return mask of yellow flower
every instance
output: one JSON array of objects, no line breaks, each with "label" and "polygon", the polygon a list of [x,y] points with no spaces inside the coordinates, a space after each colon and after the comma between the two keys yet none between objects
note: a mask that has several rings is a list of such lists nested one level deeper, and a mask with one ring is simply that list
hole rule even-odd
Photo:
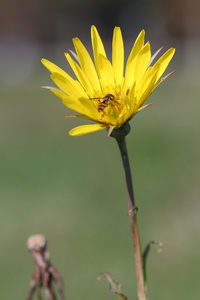
[{"label": "yellow flower", "polygon": [[107,128],[110,135],[114,128],[118,128],[126,123],[138,112],[149,105],[142,106],[145,101],[152,92],[164,79],[168,77],[171,73],[161,79],[161,77],[168,65],[174,54],[175,49],[171,48],[152,66],[153,61],[162,48],[160,49],[151,57],[151,50],[149,41],[144,45],[144,39],[145,33],[143,29],[138,36],[128,58],[124,73],[124,45],[120,27],[114,27],[112,46],[112,64],[108,59],[101,39],[95,26],[91,26],[91,36],[93,51],[94,63],[85,47],[78,38],[73,39],[74,46],[77,54],[71,52],[74,59],[67,53],[65,55],[68,62],[76,75],[77,80],[75,80],[57,66],[46,59],[41,59],[44,66],[52,73],[51,77],[58,88],[48,87],[54,94],[60,98],[67,107],[79,113],[79,115],[73,115],[69,117],[83,118],[97,122],[97,124],[84,125],[76,127],[69,132],[70,135],[77,136],[100,130]]}]

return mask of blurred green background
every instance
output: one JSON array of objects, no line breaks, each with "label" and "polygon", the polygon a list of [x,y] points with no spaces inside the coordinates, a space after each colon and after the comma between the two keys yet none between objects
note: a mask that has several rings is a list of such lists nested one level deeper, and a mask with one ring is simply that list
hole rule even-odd
[{"label": "blurred green background", "polygon": [[98,283],[96,279],[100,271],[109,271],[116,280],[121,283],[124,293],[131,299],[136,299],[135,275],[133,253],[125,185],[119,152],[115,140],[106,138],[106,130],[77,138],[68,136],[68,130],[84,121],[67,119],[63,117],[71,112],[57,98],[48,91],[39,88],[43,85],[52,85],[48,72],[40,63],[40,59],[44,56],[72,74],[65,60],[63,53],[73,48],[71,39],[78,35],[91,52],[90,37],[90,25],[95,24],[103,38],[108,52],[110,51],[112,32],[114,25],[121,26],[125,44],[126,58],[140,29],[146,28],[146,40],[150,40],[153,53],[163,44],[166,50],[172,46],[177,48],[176,54],[169,67],[168,72],[176,69],[176,73],[164,82],[153,94],[148,101],[155,104],[139,114],[131,121],[131,132],[127,138],[137,206],[139,207],[138,218],[143,248],[151,239],[162,241],[165,246],[161,254],[151,251],[148,262],[148,280],[150,299],[159,300],[174,299],[178,300],[199,299],[200,239],[200,159],[199,118],[200,112],[199,59],[199,19],[197,7],[189,1],[116,1],[114,5],[112,1],[33,1],[11,1],[1,2],[0,23],[0,88],[1,92],[0,111],[1,144],[0,163],[0,298],[20,300],[25,298],[34,266],[31,256],[26,247],[26,240],[31,234],[42,233],[47,237],[51,260],[64,276],[66,299],[116,299],[116,295],[109,293],[107,282]]}]

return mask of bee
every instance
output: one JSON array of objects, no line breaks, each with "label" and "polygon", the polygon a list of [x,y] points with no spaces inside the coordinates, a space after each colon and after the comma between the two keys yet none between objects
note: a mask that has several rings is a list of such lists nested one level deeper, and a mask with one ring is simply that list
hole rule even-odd
[{"label": "bee", "polygon": [[106,107],[111,104],[113,104],[111,103],[116,101],[114,100],[115,98],[112,94],[108,94],[103,98],[91,98],[91,100],[96,99],[100,100],[99,101],[98,108],[98,112],[103,112]]}]

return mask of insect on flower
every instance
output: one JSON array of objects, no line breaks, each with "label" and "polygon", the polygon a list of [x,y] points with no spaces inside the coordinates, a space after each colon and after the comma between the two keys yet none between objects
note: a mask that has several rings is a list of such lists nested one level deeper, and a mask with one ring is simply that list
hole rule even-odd
[{"label": "insect on flower", "polygon": [[97,99],[99,102],[98,107],[97,111],[98,109],[98,112],[103,112],[106,107],[110,105],[111,106],[115,103],[113,102],[117,103],[117,101],[115,101],[115,99],[114,95],[110,94],[107,94],[105,97],[101,98],[91,98],[90,100],[95,100]]}]

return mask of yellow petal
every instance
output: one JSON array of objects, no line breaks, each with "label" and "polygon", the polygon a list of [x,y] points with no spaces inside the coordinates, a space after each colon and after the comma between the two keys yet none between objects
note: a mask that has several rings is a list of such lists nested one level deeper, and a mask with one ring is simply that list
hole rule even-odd
[{"label": "yellow petal", "polygon": [[85,107],[76,99],[74,99],[71,97],[61,92],[53,90],[51,90],[52,93],[62,100],[64,105],[70,109],[71,109],[79,113],[84,114],[86,113]]},{"label": "yellow petal", "polygon": [[110,86],[114,86],[114,75],[113,68],[109,60],[104,56],[100,54],[99,53],[98,59],[98,63],[97,63],[99,71],[100,78],[103,85],[107,86],[112,85]]},{"label": "yellow petal", "polygon": [[149,61],[151,57],[151,51],[150,44],[148,41],[142,48],[139,53],[138,52],[137,59],[135,68],[135,72],[134,81],[137,83],[135,84],[139,83],[140,80],[146,71],[146,70],[148,66]]},{"label": "yellow petal", "polygon": [[132,112],[134,108],[135,104],[135,99],[136,101],[135,96],[136,98],[135,87],[135,83],[130,89],[129,93],[130,103],[130,111]]},{"label": "yellow petal", "polygon": [[105,111],[109,120],[110,120],[110,124],[114,125],[115,127],[118,123],[117,122],[119,119],[119,115],[117,111],[108,106],[108,107],[105,108]]},{"label": "yellow petal", "polygon": [[116,85],[117,84],[121,85],[123,76],[124,70],[124,47],[122,35],[121,30],[119,27],[115,27],[113,34],[112,51],[112,62],[114,73]]},{"label": "yellow petal", "polygon": [[136,61],[137,56],[142,47],[143,47],[144,43],[145,32],[143,29],[138,36],[136,40],[129,56],[127,61],[125,74],[126,86],[129,87],[133,84],[134,78],[135,67]]},{"label": "yellow petal", "polygon": [[52,73],[58,73],[67,78],[68,81],[73,82],[74,82],[74,79],[68,75],[65,71],[60,68],[53,63],[43,58],[44,59],[41,59],[42,64]]},{"label": "yellow petal", "polygon": [[104,56],[105,57],[107,57],[106,54],[104,47],[104,46],[97,30],[95,26],[92,26],[91,29],[91,36],[93,51],[95,65],[99,76],[99,71],[98,66],[97,59],[100,54]]},{"label": "yellow petal", "polygon": [[136,104],[136,107],[139,108],[145,101],[151,93],[153,89],[156,82],[157,74],[157,70],[150,66],[146,73],[143,79],[140,84],[138,94],[137,96],[138,100]]},{"label": "yellow petal", "polygon": [[52,73],[54,72],[62,74],[63,76],[67,75],[69,76],[68,74],[56,65],[55,64],[51,62],[46,59],[42,58],[44,59],[41,59],[42,64]]},{"label": "yellow petal", "polygon": [[89,99],[81,98],[83,99],[79,99],[80,103],[84,106],[85,110],[85,114],[94,120],[98,122],[101,122],[101,116],[98,111],[97,108],[90,99]]},{"label": "yellow petal", "polygon": [[76,76],[79,81],[85,90],[87,94],[91,96],[94,95],[94,90],[90,82],[85,74],[75,61],[74,61],[68,53],[65,53],[66,58],[68,61]]},{"label": "yellow petal", "polygon": [[52,73],[51,77],[55,84],[65,93],[73,98],[77,98],[77,99],[85,96],[86,97],[87,97],[87,93],[86,95],[83,89],[82,92],[82,94],[79,89],[75,88],[77,87],[65,77],[58,73]]},{"label": "yellow petal", "polygon": [[[65,77],[67,81],[74,85],[80,92],[83,96],[86,96],[86,94],[78,81],[75,80],[64,71],[60,68],[51,62],[45,59],[42,59],[41,61],[46,68],[52,73],[57,73]],[[45,86],[42,88],[48,88],[50,87]],[[52,89],[56,89],[54,88],[52,87]],[[49,88],[51,89],[51,87]]]},{"label": "yellow petal", "polygon": [[176,49],[172,48],[170,49],[166,52],[165,53],[165,54],[161,56],[159,60],[155,63],[153,67],[155,67],[155,69],[158,65],[159,67],[159,71],[157,73],[157,80],[162,76],[167,67],[173,56],[175,52],[175,50]]},{"label": "yellow petal", "polygon": [[89,99],[81,98],[78,100],[61,92],[54,90],[52,90],[50,91],[62,100],[64,105],[70,109],[71,109],[81,114],[85,115],[91,119],[98,122],[100,118],[99,112],[98,112],[96,108],[93,104]]},{"label": "yellow petal", "polygon": [[73,128],[69,133],[69,135],[74,136],[78,136],[94,132],[105,129],[108,126],[106,126],[102,124],[94,124],[90,125],[84,125]]},{"label": "yellow petal", "polygon": [[80,65],[83,71],[92,85],[94,90],[98,91],[99,89],[100,91],[100,85],[96,70],[93,63],[91,58],[88,52],[84,46],[78,38],[75,38],[74,40],[73,38],[73,42],[78,56]]}]

